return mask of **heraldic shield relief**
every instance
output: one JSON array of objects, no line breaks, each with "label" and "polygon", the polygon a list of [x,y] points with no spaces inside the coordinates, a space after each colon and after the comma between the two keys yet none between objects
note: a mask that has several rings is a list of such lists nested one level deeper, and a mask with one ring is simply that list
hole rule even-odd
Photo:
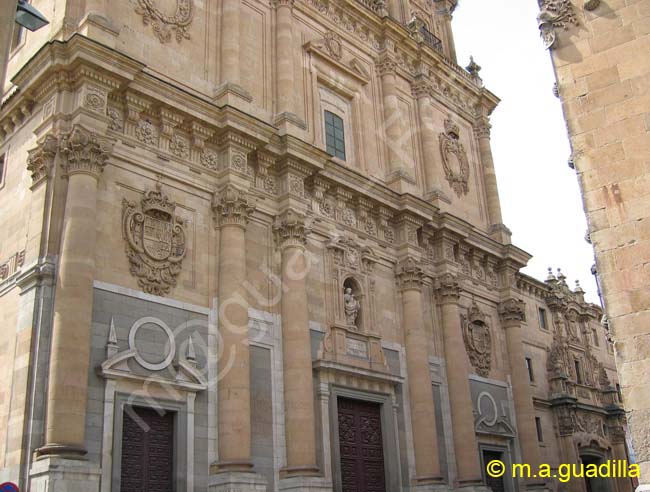
[{"label": "heraldic shield relief", "polygon": [[155,191],[145,191],[139,207],[135,202],[123,201],[123,232],[127,242],[126,251],[130,264],[130,272],[138,278],[139,285],[145,292],[156,295],[167,294],[176,284],[176,278],[182,267],[182,261],[186,252],[186,240],[182,219],[174,215],[175,203],[162,193],[159,182]]}]

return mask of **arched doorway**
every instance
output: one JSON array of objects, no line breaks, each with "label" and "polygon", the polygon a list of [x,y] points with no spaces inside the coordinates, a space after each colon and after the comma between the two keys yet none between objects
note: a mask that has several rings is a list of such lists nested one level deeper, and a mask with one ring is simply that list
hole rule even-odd
[{"label": "arched doorway", "polygon": [[580,457],[583,467],[583,478],[585,485],[586,492],[612,492],[613,488],[611,483],[611,479],[600,477],[588,477],[586,472],[588,465],[593,465],[598,466],[604,463],[606,459],[606,453],[599,447],[590,446],[592,447],[580,448]]}]

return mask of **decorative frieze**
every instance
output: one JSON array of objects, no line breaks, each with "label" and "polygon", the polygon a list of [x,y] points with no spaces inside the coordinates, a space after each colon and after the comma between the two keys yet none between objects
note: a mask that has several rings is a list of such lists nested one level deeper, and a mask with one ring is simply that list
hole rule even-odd
[{"label": "decorative frieze", "polygon": [[174,214],[176,204],[162,192],[160,183],[158,183],[155,190],[145,191],[139,205],[124,199],[122,216],[123,232],[126,242],[126,253],[129,260],[131,274],[137,277],[139,285],[145,292],[156,295],[163,295],[168,293],[172,287],[176,286],[176,279],[182,268],[182,262],[186,252],[186,235],[183,220]]},{"label": "decorative frieze", "polygon": [[66,175],[69,176],[78,173],[85,173],[97,177],[102,173],[108,159],[112,152],[113,146],[112,142],[96,133],[90,131],[76,124],[72,131],[66,134],[61,135],[59,142],[59,149],[63,159],[62,166]]},{"label": "decorative frieze", "polygon": [[214,194],[213,199],[212,207],[215,214],[215,219],[217,227],[229,225],[236,225],[245,228],[251,215],[256,208],[249,202],[247,193],[243,190],[231,185],[229,185]]},{"label": "decorative frieze", "polygon": [[27,168],[31,173],[32,181],[32,187],[34,187],[48,178],[54,163],[58,147],[58,139],[50,133],[39,141],[37,147],[28,151]]}]

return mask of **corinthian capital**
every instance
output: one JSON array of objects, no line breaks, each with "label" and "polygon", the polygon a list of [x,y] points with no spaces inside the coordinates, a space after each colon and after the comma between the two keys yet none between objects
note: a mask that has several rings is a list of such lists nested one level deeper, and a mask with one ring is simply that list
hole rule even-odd
[{"label": "corinthian capital", "polygon": [[213,197],[212,207],[215,214],[215,219],[217,227],[232,225],[238,226],[245,228],[248,222],[249,217],[253,212],[255,207],[250,204],[246,192],[232,185],[228,185],[221,190],[216,192]]},{"label": "corinthian capital", "polygon": [[446,303],[458,302],[462,288],[461,287],[456,276],[450,273],[446,273],[438,278],[437,292],[441,302]]},{"label": "corinthian capital", "polygon": [[287,247],[305,247],[307,237],[311,231],[311,226],[310,222],[305,215],[292,209],[290,209],[281,215],[277,216],[273,228],[275,234],[276,242],[279,248],[283,249]]},{"label": "corinthian capital", "polygon": [[409,257],[398,264],[396,271],[396,277],[398,281],[399,290],[421,290],[424,282],[424,273],[419,263],[413,258]]},{"label": "corinthian capital", "polygon": [[58,148],[58,141],[55,136],[48,134],[38,142],[37,147],[28,151],[27,168],[31,173],[33,185],[31,186],[34,187],[38,184],[47,179],[50,174]]},{"label": "corinthian capital", "polygon": [[511,298],[500,303],[498,307],[498,313],[505,327],[510,326],[517,325],[524,321],[525,321],[525,304],[522,300]]},{"label": "corinthian capital", "polygon": [[59,142],[59,150],[64,158],[62,166],[67,177],[76,174],[87,174],[97,178],[102,172],[113,149],[113,142],[106,138],[102,137],[97,133],[90,131],[76,124],[70,132],[61,136]]}]

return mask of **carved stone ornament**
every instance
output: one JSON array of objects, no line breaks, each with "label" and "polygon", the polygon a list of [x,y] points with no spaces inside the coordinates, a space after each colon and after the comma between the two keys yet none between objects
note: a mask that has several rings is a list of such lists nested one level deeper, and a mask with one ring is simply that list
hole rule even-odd
[{"label": "carved stone ornament", "polygon": [[545,49],[549,49],[553,47],[557,38],[555,28],[561,28],[567,31],[570,25],[578,25],[578,20],[574,11],[573,6],[570,0],[540,0],[540,12],[537,17],[538,25]]},{"label": "carved stone ornament", "polygon": [[157,0],[137,0],[137,5],[135,8],[135,12],[142,16],[144,25],[151,25],[155,34],[161,43],[165,43],[171,41],[172,31],[175,31],[175,38],[179,43],[183,38],[190,39],[190,35],[188,29],[192,21],[193,15],[193,0],[176,0],[176,10],[172,16],[162,12],[157,6]]},{"label": "carved stone ornament", "polygon": [[102,173],[113,148],[113,142],[105,138],[94,132],[88,130],[81,126],[76,125],[71,132],[62,135],[59,140],[59,151],[64,158],[62,164],[66,176],[82,173],[97,177]]},{"label": "carved stone ornament", "polygon": [[398,285],[401,290],[419,290],[422,288],[424,281],[424,273],[419,263],[414,258],[408,257],[398,265],[396,271],[396,276],[398,281]]},{"label": "carved stone ornament", "polygon": [[330,31],[324,35],[324,44],[327,51],[334,59],[339,60],[342,58],[342,44],[340,36],[334,32]]},{"label": "carved stone ornament", "polygon": [[311,231],[311,222],[303,213],[290,209],[281,215],[277,216],[273,228],[277,245],[281,248],[290,247],[297,247],[302,248],[306,244],[307,238]]},{"label": "carved stone ornament", "polygon": [[459,126],[449,117],[445,122],[445,132],[439,135],[441,153],[446,179],[458,197],[468,194],[469,189],[469,165],[466,153],[463,145],[459,139]]},{"label": "carved stone ornament", "polygon": [[488,317],[474,303],[469,310],[467,316],[462,315],[463,337],[470,362],[478,374],[483,377],[488,377],[491,366],[491,336],[490,329],[486,322]]},{"label": "carved stone ornament", "polygon": [[136,203],[123,200],[123,232],[126,239],[126,251],[130,264],[130,272],[138,278],[139,285],[145,292],[156,295],[165,295],[176,285],[176,278],[182,269],[182,261],[186,253],[186,237],[182,219],[174,215],[176,205],[161,190],[159,182],[154,190],[144,192],[139,207]]},{"label": "carved stone ornament", "polygon": [[38,143],[37,147],[28,151],[27,168],[31,173],[32,181],[34,186],[46,179],[49,175],[57,152],[58,144],[58,139],[49,133]]},{"label": "carved stone ornament", "polygon": [[228,185],[213,196],[213,200],[212,207],[215,214],[216,224],[219,227],[227,225],[236,225],[245,228],[251,215],[255,208],[249,202],[246,192],[232,185]]}]

